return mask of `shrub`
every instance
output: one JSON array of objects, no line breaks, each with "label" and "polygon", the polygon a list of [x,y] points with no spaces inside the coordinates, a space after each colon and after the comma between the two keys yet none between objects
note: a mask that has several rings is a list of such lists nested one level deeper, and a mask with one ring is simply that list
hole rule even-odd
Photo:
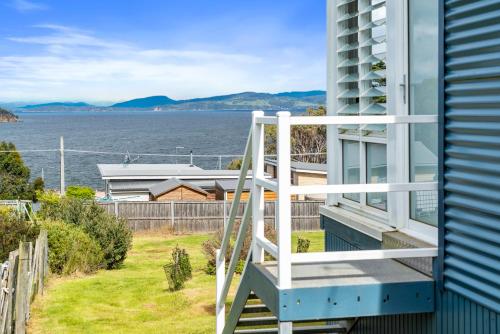
[{"label": "shrub", "polygon": [[189,256],[185,249],[180,249],[177,245],[172,252],[172,260],[164,266],[164,270],[166,275],[170,291],[177,291],[183,288],[186,281],[192,278],[192,268],[190,262]]},{"label": "shrub", "polygon": [[104,210],[96,204],[89,205],[87,219],[82,225],[84,231],[94,238],[101,247],[104,253],[104,261],[107,269],[115,269],[121,266],[125,259],[128,251],[131,247],[132,243],[132,233],[125,220],[119,219],[104,212]]},{"label": "shrub", "polygon": [[66,196],[70,198],[82,199],[83,200],[94,200],[95,198],[95,192],[92,188],[83,186],[76,186],[75,185],[67,187],[66,192]]},{"label": "shrub", "polygon": [[103,259],[103,253],[96,241],[83,231],[80,227],[62,222],[43,222],[42,227],[48,232],[49,256],[49,264],[51,271],[56,274],[65,275],[72,274],[77,272],[88,273],[93,273],[102,267]]},{"label": "shrub", "polygon": [[[216,251],[221,248],[224,231],[221,229],[213,235],[213,237],[202,244],[202,250],[207,260],[207,264],[205,268],[205,272],[210,275],[216,275]],[[250,226],[243,242],[243,245],[235,271],[236,273],[241,274],[244,268],[244,265],[251,247],[252,235],[252,228]],[[238,232],[240,228],[240,224],[236,224],[235,228],[232,234],[232,241],[226,253],[226,269],[229,265],[229,262],[232,255],[233,249],[232,243],[236,240]],[[277,238],[276,231],[271,224],[265,224],[265,233],[266,238],[276,244]]]},{"label": "shrub", "polygon": [[298,237],[297,248],[297,253],[307,253],[309,250],[310,244],[310,240],[304,238]]},{"label": "shrub", "polygon": [[42,219],[49,220],[60,220],[80,227],[90,236],[95,239],[103,251],[105,268],[110,269],[114,269],[120,266],[125,259],[128,251],[131,247],[132,241],[132,233],[124,220],[116,217],[105,212],[105,210],[94,202],[90,203],[81,199],[65,197],[61,198],[52,193],[47,193],[40,197],[42,205],[39,215]]},{"label": "shrub", "polygon": [[0,208],[0,263],[7,259],[10,252],[19,248],[19,241],[34,241],[37,237],[39,233],[39,227],[37,224],[26,221],[14,210],[6,208]]}]

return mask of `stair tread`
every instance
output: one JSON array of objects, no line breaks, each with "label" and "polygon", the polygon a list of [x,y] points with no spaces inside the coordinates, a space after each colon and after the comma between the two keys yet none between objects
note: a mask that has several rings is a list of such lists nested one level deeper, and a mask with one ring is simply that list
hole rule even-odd
[{"label": "stair tread", "polygon": [[245,305],[245,308],[254,308],[263,307],[267,308],[268,307],[264,304],[249,304]]},{"label": "stair tread", "polygon": [[248,304],[244,306],[243,313],[265,313],[270,312],[270,311],[265,304]]},{"label": "stair tread", "polygon": [[237,324],[237,326],[251,326],[270,325],[274,325],[276,324],[278,319],[274,316],[262,316],[260,317],[256,317],[240,318]]},{"label": "stair tread", "polygon": [[[302,334],[325,333],[346,333],[346,328],[340,327],[333,325],[321,325],[317,326],[309,326],[293,327],[293,333]],[[265,334],[278,333],[278,328],[265,328],[263,329],[239,329],[234,332],[234,334]]]},{"label": "stair tread", "polygon": [[260,317],[255,317],[241,318],[241,320],[249,321],[250,320],[277,320],[277,317],[273,316],[258,316]]}]

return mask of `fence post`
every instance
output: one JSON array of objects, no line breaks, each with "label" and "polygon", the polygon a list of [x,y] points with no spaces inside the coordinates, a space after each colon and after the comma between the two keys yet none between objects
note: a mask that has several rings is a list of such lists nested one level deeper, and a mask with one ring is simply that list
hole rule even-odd
[{"label": "fence post", "polygon": [[13,333],[13,321],[15,309],[16,293],[16,289],[17,275],[19,263],[19,251],[17,250],[9,253],[9,259],[8,279],[7,286],[8,292],[6,310],[4,322],[1,329],[5,331],[4,333],[9,334]]},{"label": "fence post", "polygon": [[172,201],[170,202],[171,208],[171,223],[172,229],[174,232],[175,226],[175,206],[174,201]]},{"label": "fence post", "polygon": [[39,241],[40,245],[38,251],[39,252],[38,257],[39,270],[38,271],[38,294],[39,294],[43,295],[44,285],[44,279],[47,273],[47,269],[45,257],[46,256],[47,240],[47,231],[43,230],[40,232]]},{"label": "fence post", "polygon": [[115,217],[118,217],[119,215],[119,203],[116,201],[114,201],[114,211]]},{"label": "fence post", "polygon": [[17,278],[16,291],[15,314],[15,334],[24,334],[26,333],[27,297],[29,281],[30,244],[25,242],[20,242],[19,253],[19,261]]},{"label": "fence post", "polygon": [[223,215],[224,225],[223,223],[224,228],[224,230],[227,224],[227,219],[226,200],[224,200],[223,203]]}]

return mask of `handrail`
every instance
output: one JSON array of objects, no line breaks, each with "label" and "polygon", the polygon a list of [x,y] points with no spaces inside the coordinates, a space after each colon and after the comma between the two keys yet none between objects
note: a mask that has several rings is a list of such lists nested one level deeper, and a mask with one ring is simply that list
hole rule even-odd
[{"label": "handrail", "polygon": [[415,258],[438,257],[438,248],[411,248],[409,249],[393,249],[371,250],[342,251],[336,252],[326,252],[302,253],[292,254],[292,263],[299,264],[308,263],[323,263],[327,262],[330,263],[334,262],[355,261],[391,259]]},{"label": "handrail", "polygon": [[[438,122],[438,116],[434,115],[385,115],[369,116],[364,115],[360,116],[290,116],[290,125],[363,125],[386,124],[430,124]],[[257,117],[256,120],[258,124],[277,124],[277,116],[266,116],[264,117]]]},{"label": "handrail", "polygon": [[246,145],[244,158],[243,158],[239,177],[238,182],[230,210],[229,217],[224,229],[224,234],[220,249],[222,254],[225,255],[227,251],[230,241],[231,236],[234,226],[236,217],[238,212],[241,199],[241,195],[243,191],[246,179],[250,165],[252,157],[252,130],[250,130],[247,141]]},{"label": "handrail", "polygon": [[228,219],[224,228],[224,233],[220,248],[216,252],[216,278],[217,282],[216,287],[216,334],[222,334],[225,323],[225,303],[235,272],[247,233],[252,214],[252,196],[251,192],[245,207],[244,213],[242,218],[227,272],[225,272],[225,265],[226,261],[225,256],[230,243],[231,238],[240,204],[245,183],[252,158],[252,129],[250,129],[250,133],[247,140],[244,157],[242,163],[238,183],[232,203]]},{"label": "handrail", "polygon": [[219,305],[224,302],[227,297],[230,287],[235,271],[237,265],[239,261],[239,257],[241,253],[248,229],[249,224],[251,216],[251,211],[252,200],[251,195],[246,206],[238,234],[230,261],[227,273],[226,274],[221,296],[220,295]]},{"label": "handrail", "polygon": [[[430,124],[438,122],[438,117],[431,115],[385,116],[293,116],[288,112],[281,112],[274,116],[264,116],[263,112],[253,112],[253,120],[247,142],[239,179],[220,249],[216,253],[217,288],[216,295],[216,334],[222,334],[225,323],[225,303],[249,226],[251,219],[253,224],[252,248],[249,252],[246,265],[250,259],[257,264],[264,261],[264,251],[270,254],[277,259],[278,273],[278,286],[282,289],[291,288],[291,264],[308,263],[333,262],[385,259],[437,257],[437,248],[392,249],[343,252],[292,254],[291,247],[291,194],[387,192],[426,191],[436,190],[438,186],[436,182],[424,183],[420,182],[371,184],[336,184],[312,186],[292,186],[290,178],[291,137],[290,128],[295,125],[352,125],[375,124]],[[266,180],[263,174],[264,166],[264,125],[277,125],[277,167],[278,177],[276,181]],[[253,166],[253,187],[240,226],[227,273],[225,271],[225,255],[230,243],[242,194],[251,162]],[[278,214],[276,224],[278,236],[277,245],[266,238],[264,234],[264,189],[276,192],[278,197],[276,210]]]},{"label": "handrail", "polygon": [[[254,124],[261,132],[264,125],[275,125],[277,129],[277,163],[278,179],[274,181],[265,180],[254,173],[253,177],[256,188],[254,192],[254,228],[261,225],[261,208],[256,206],[258,193],[265,189],[276,191],[278,195],[277,208],[278,215],[276,224],[278,236],[277,244],[273,243],[264,237],[262,230],[254,235],[254,262],[262,262],[257,259],[262,250],[275,255],[278,268],[278,286],[283,289],[289,288],[291,284],[291,264],[304,263],[332,262],[380,259],[433,257],[437,256],[437,248],[409,249],[323,253],[292,254],[290,247],[291,236],[290,223],[290,195],[319,194],[364,193],[424,191],[434,191],[438,189],[438,182],[416,182],[365,184],[336,184],[301,186],[293,186],[290,181],[290,172],[291,140],[290,127],[298,125],[359,125],[378,124],[397,125],[420,124],[433,124],[438,122],[438,117],[434,115],[384,115],[368,116],[364,115],[356,116],[293,116],[288,112],[281,112],[273,116],[265,116],[259,112],[253,112]],[[254,161],[258,160],[264,154],[262,146],[254,145]],[[254,143],[257,139],[257,133],[254,128]]]}]

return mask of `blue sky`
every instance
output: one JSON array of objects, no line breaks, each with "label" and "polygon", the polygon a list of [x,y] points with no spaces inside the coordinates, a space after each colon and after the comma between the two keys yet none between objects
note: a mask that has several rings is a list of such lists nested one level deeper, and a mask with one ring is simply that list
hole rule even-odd
[{"label": "blue sky", "polygon": [[324,89],[326,84],[326,0],[73,0],[0,0],[0,101],[73,101],[108,102],[152,95],[166,95],[178,99],[248,91],[274,92],[296,90]]}]

